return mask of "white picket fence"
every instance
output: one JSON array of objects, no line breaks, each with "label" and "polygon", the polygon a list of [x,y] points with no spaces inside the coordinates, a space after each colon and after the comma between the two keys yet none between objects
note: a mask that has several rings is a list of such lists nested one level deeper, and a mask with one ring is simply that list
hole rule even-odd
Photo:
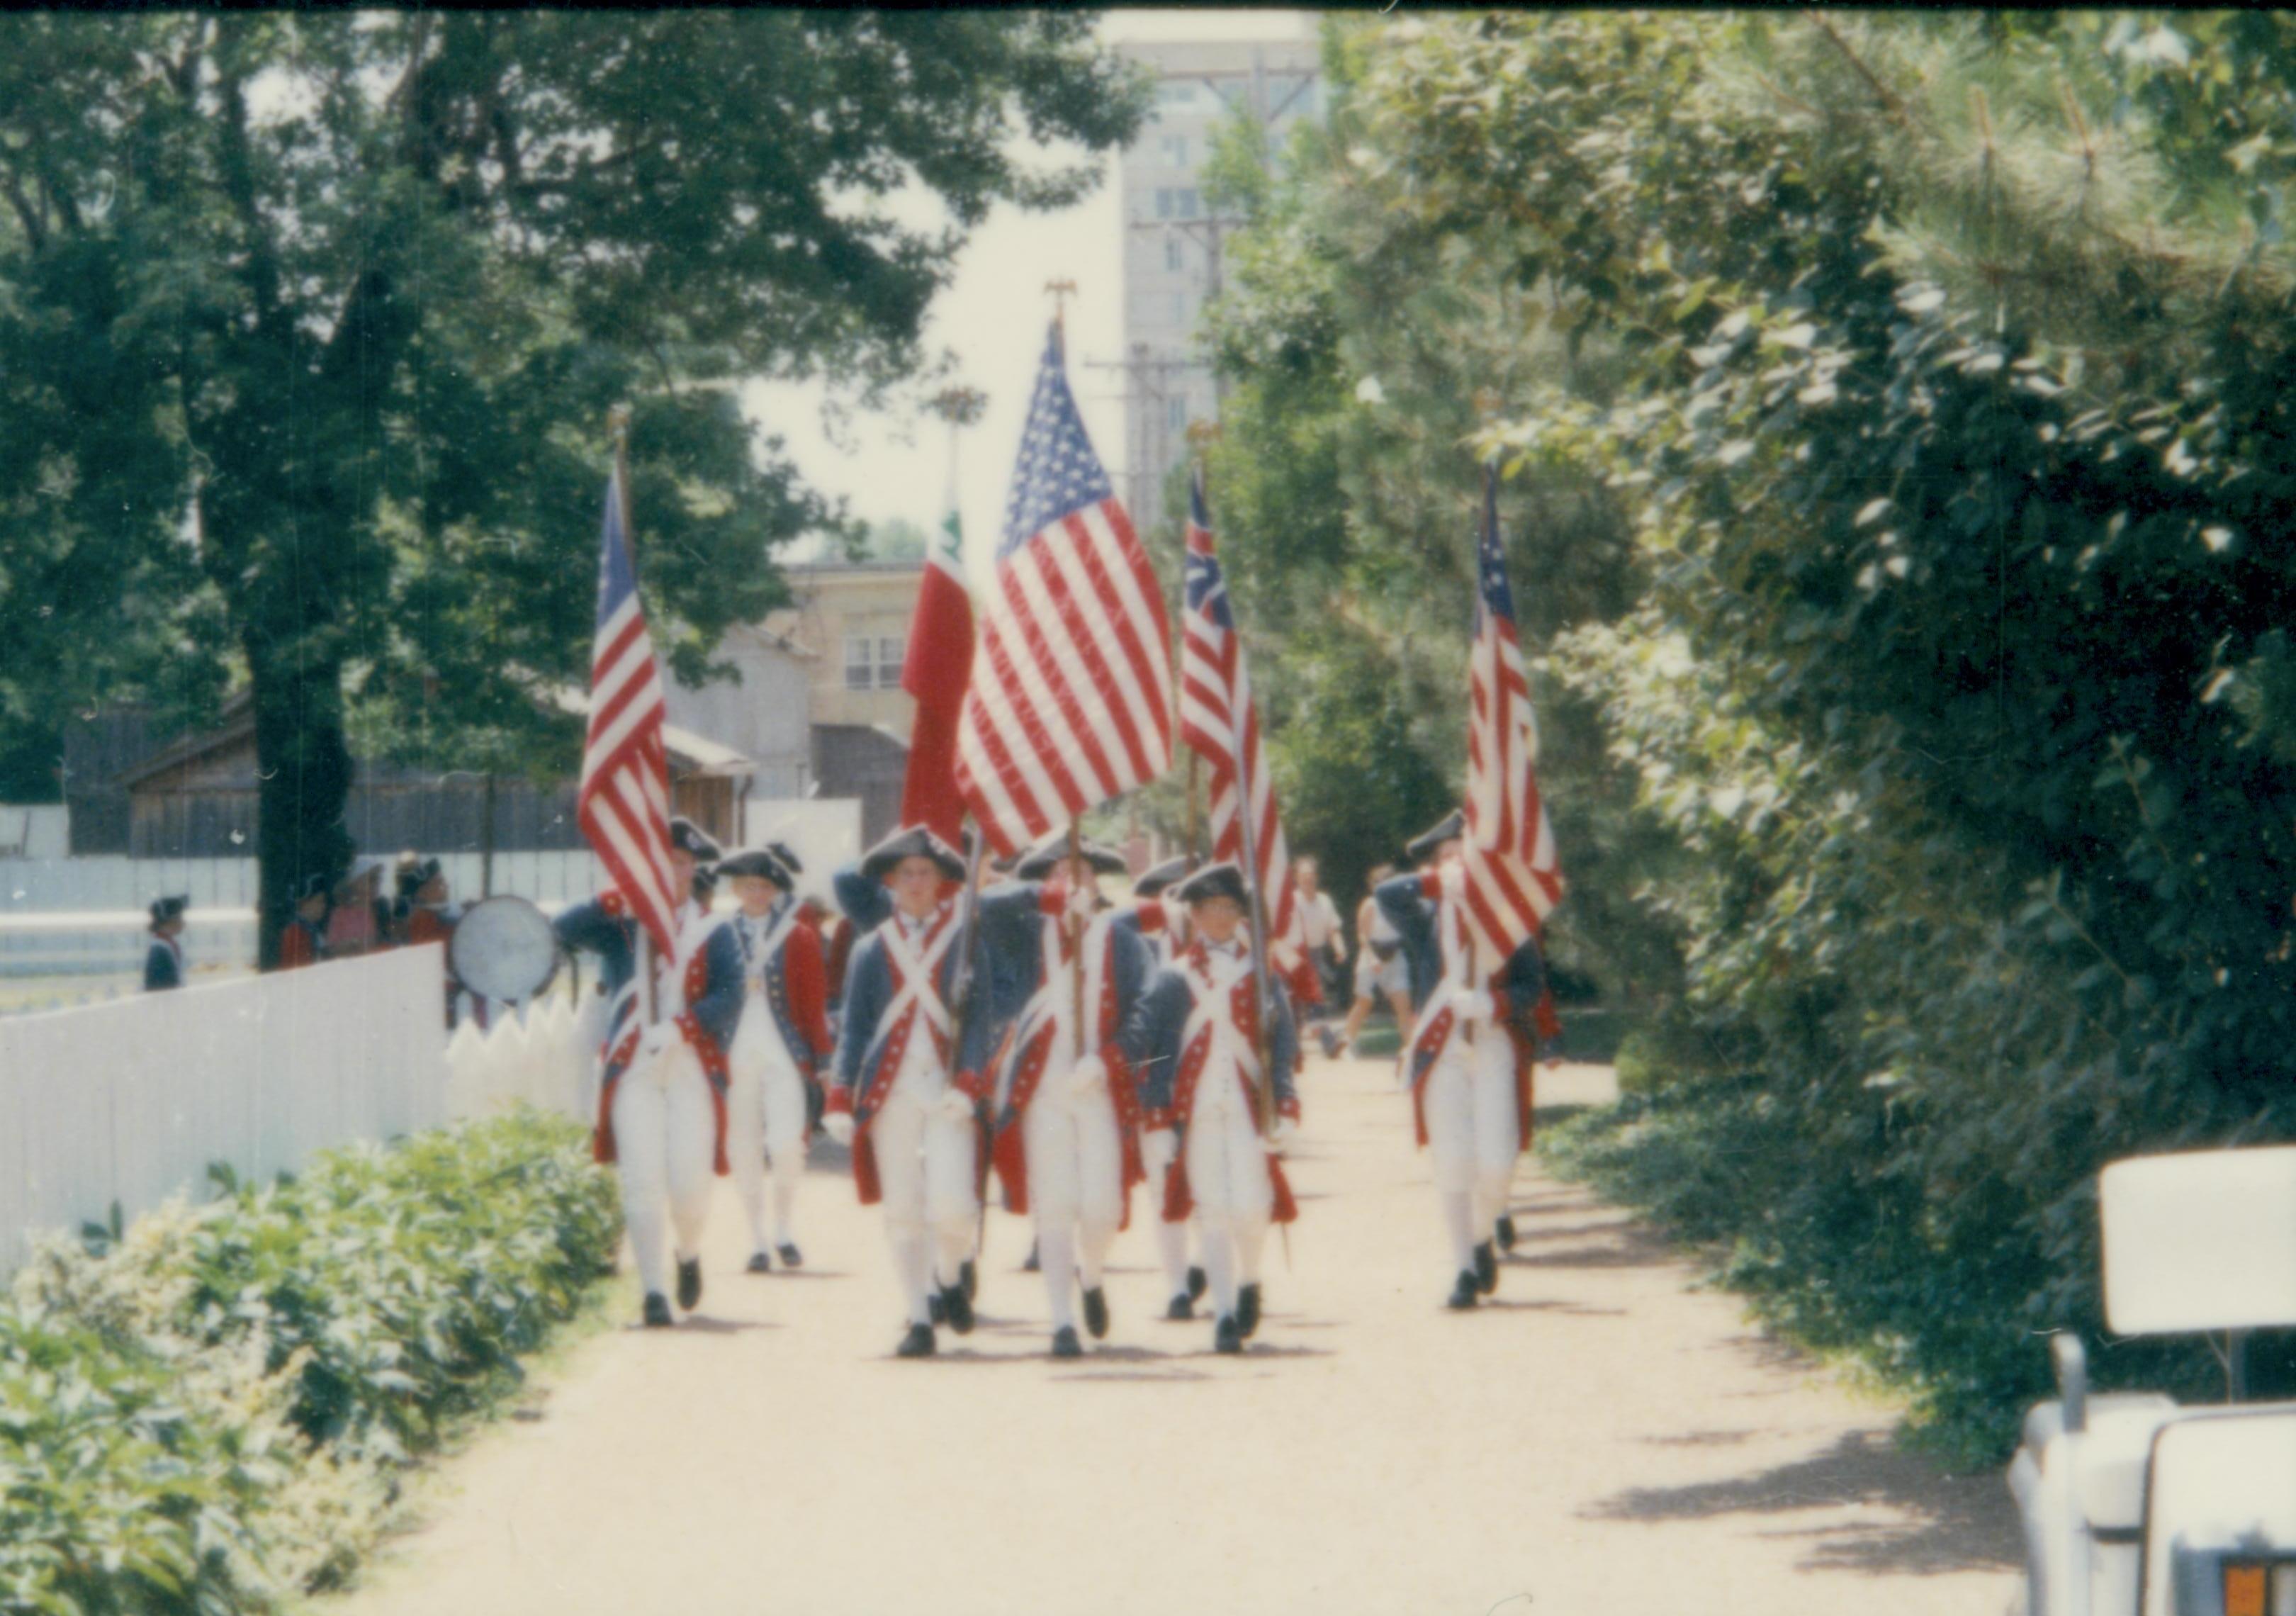
[{"label": "white picket fence", "polygon": [[321,1149],[357,1140],[384,1140],[439,1125],[451,1114],[441,998],[443,963],[433,945],[310,968],[0,1021],[0,1274],[20,1261],[28,1233],[105,1219],[115,1202],[128,1218],[180,1192],[200,1193],[211,1162],[226,1162],[243,1178],[264,1178],[297,1168]]},{"label": "white picket fence", "polygon": [[586,989],[578,1006],[570,995],[560,991],[528,1007],[523,1016],[504,1013],[484,1033],[468,1020],[461,1023],[446,1046],[446,1112],[455,1120],[488,1115],[525,1103],[586,1121],[594,1119],[598,1076],[596,1048],[603,1035],[603,997]]}]

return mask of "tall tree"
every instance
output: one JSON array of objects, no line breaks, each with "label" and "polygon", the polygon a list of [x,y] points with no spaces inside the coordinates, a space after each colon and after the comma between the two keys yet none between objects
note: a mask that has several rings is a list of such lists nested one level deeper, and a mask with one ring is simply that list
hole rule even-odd
[{"label": "tall tree", "polygon": [[[646,586],[678,628],[669,655],[693,677],[720,632],[781,599],[773,548],[832,515],[787,464],[753,445],[726,388],[742,376],[828,376],[870,402],[931,367],[920,327],[964,236],[996,204],[1064,206],[1095,183],[1091,162],[1030,160],[1021,137],[1084,156],[1124,139],[1140,116],[1141,91],[1077,13],[750,12],[449,14],[421,12],[24,17],[0,70],[0,628],[14,633],[0,702],[33,710],[119,687],[147,665],[243,677],[252,698],[259,764],[266,959],[297,874],[341,864],[353,709],[398,745],[437,749],[473,733],[486,755],[521,756],[554,732],[534,715],[546,686],[582,677],[608,406],[633,397],[633,491]],[[920,226],[905,196],[920,189],[939,201],[940,221]]]}]

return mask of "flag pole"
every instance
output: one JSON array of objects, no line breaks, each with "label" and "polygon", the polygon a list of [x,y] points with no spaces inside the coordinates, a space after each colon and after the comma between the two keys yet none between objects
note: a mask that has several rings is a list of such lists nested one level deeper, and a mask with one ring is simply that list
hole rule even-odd
[{"label": "flag pole", "polygon": [[[627,403],[618,403],[609,410],[608,423],[612,450],[614,492],[635,591],[637,585],[627,461],[627,445],[630,412]],[[658,1021],[654,947],[650,929],[641,922],[637,926],[637,969],[641,983],[641,1004],[644,1024],[650,1027]],[[673,914],[683,895],[671,894]]]}]

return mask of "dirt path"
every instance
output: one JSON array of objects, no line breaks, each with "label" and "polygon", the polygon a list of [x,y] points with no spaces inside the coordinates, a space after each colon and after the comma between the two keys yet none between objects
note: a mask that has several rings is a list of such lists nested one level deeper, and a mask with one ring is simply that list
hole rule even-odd
[{"label": "dirt path", "polygon": [[[816,1172],[800,1209],[808,1267],[800,1276],[744,1276],[739,1210],[721,1191],[708,1256],[705,1316],[671,1333],[618,1330],[577,1351],[537,1422],[505,1426],[449,1466],[428,1523],[392,1545],[359,1592],[325,1604],[330,1616],[512,1616],[1038,1612],[1604,1613],[2000,1614],[2015,1591],[2013,1515],[1998,1476],[1946,1479],[1889,1447],[1889,1410],[1857,1400],[1746,1326],[1730,1297],[1689,1290],[1690,1272],[1620,1213],[1525,1166],[1517,1184],[1520,1242],[1493,1304],[1465,1317],[1439,1308],[1447,1280],[1426,1167],[1382,1062],[1310,1066],[1291,1270],[1272,1252],[1267,1319],[1248,1358],[1214,1358],[1207,1323],[1167,1323],[1144,1229],[1119,1241],[1111,1341],[1080,1365],[1049,1360],[1041,1281],[1015,1271],[1029,1241],[1021,1221],[992,1213],[979,1331],[929,1364],[892,1360],[898,1318],[878,1221],[856,1207],[848,1180]],[[1542,1077],[1542,1104],[1598,1097],[1610,1074],[1587,1067]]]}]

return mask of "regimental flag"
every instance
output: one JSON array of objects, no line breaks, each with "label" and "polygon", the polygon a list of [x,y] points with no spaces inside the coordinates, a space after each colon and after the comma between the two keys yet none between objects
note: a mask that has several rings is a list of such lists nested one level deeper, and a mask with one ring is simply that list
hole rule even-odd
[{"label": "regimental flag", "polygon": [[617,466],[606,493],[588,728],[578,800],[578,819],[584,834],[663,958],[674,958],[678,893],[669,860],[668,757],[664,736],[665,693],[636,587],[623,515],[621,473]]},{"label": "regimental flag", "polygon": [[993,847],[1008,857],[1083,812],[1160,776],[1170,757],[1168,631],[1162,597],[1142,547],[1089,442],[1065,375],[1061,327],[1054,322],[1030,404],[998,552],[996,585],[987,598],[958,735],[956,776],[959,791]]},{"label": "regimental flag", "polygon": [[1189,525],[1185,535],[1180,715],[1182,740],[1204,759],[1210,775],[1210,809],[1214,857],[1249,868],[1241,803],[1250,802],[1258,869],[1252,872],[1267,919],[1271,957],[1280,971],[1294,976],[1305,956],[1299,916],[1295,913],[1292,868],[1242,647],[1210,526],[1201,466],[1192,480]]},{"label": "regimental flag", "polygon": [[1483,523],[1478,548],[1476,624],[1472,656],[1468,791],[1465,809],[1464,908],[1471,936],[1476,945],[1479,977],[1494,976],[1523,941],[1536,935],[1565,890],[1551,828],[1537,783],[1538,734],[1520,647],[1496,518],[1496,470],[1487,466]]},{"label": "regimental flag", "polygon": [[972,602],[965,576],[960,521],[953,503],[940,535],[929,554],[909,632],[902,674],[902,688],[914,699],[915,708],[902,799],[901,824],[927,825],[951,847],[963,847],[962,824],[964,806],[955,775],[957,738],[974,649]]}]

